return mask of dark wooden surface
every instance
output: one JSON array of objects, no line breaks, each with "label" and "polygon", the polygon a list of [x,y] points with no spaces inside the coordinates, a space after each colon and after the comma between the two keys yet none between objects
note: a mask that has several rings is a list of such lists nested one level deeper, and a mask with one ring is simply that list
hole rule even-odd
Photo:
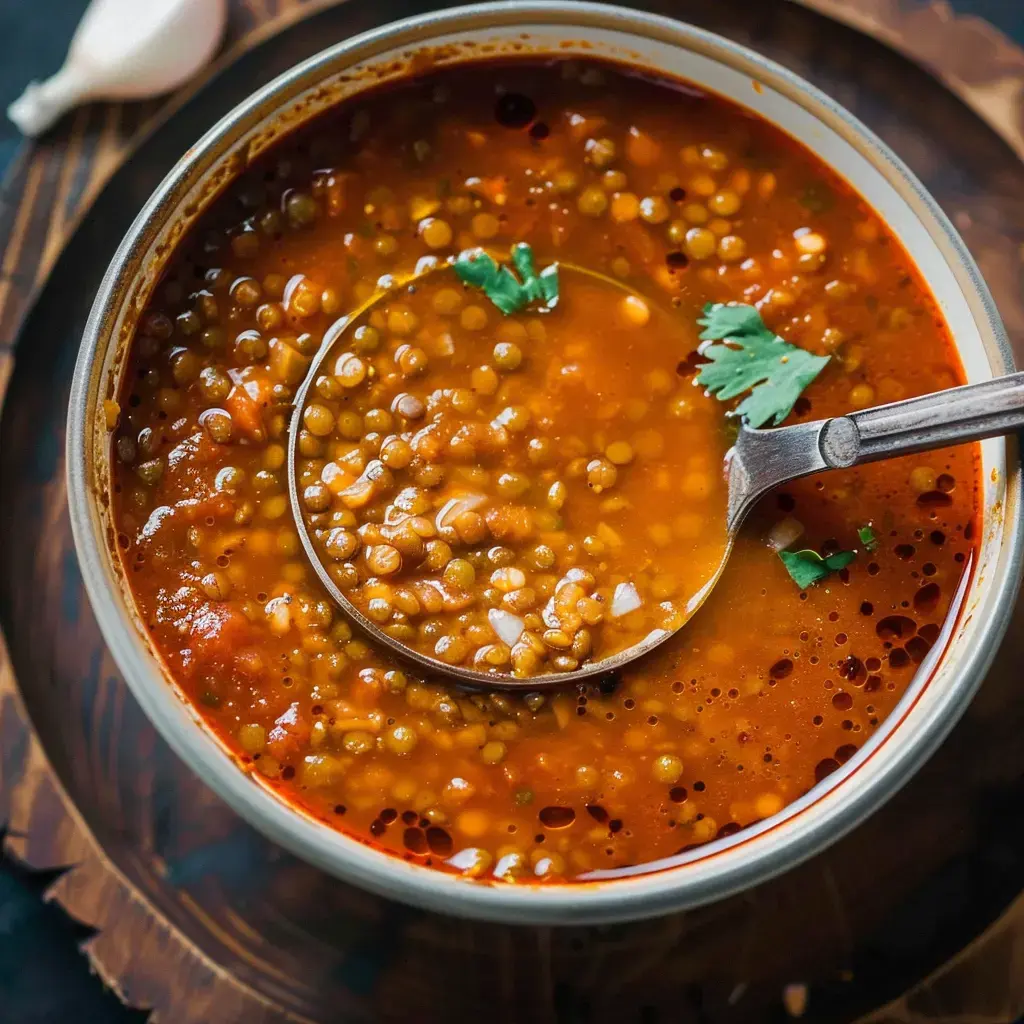
[{"label": "dark wooden surface", "polygon": [[[68,228],[157,105],[79,112],[36,154],[15,163],[0,216],[0,360],[36,282],[55,259],[55,271],[21,332],[0,425],[0,613],[12,664],[0,670],[0,821],[10,821],[7,851],[32,867],[76,866],[51,886],[57,902],[99,931],[87,940],[94,964],[133,1006],[157,1006],[164,1021],[279,1021],[287,1011],[318,1021],[550,1020],[555,1021],[769,1021],[783,1017],[781,990],[789,982],[810,984],[809,1020],[850,1021],[900,997],[974,942],[944,973],[874,1019],[1005,1021],[1024,1006],[1024,875],[1024,753],[1019,685],[1023,616],[968,717],[925,771],[882,813],[822,857],[773,884],[714,907],[652,923],[606,929],[533,931],[453,922],[380,901],[335,882],[273,848],[232,814],[174,759],[130,700],[100,641],[80,587],[64,511],[61,446],[67,383],[82,322],[101,270],[138,206],[181,150],[252,87],[330,41],[417,7],[413,3],[355,1],[312,17],[239,61],[138,149],[66,244]],[[1010,148],[930,78],[877,44],[779,0],[675,0],[662,8],[756,46],[810,78],[857,112],[906,158],[955,219],[996,293],[1019,353],[1024,353],[1024,310],[1020,292],[1024,218],[1024,170]],[[1024,83],[1024,54],[981,28],[910,0],[848,0],[842,13],[888,31],[964,85],[964,92],[1024,152],[1020,99]],[[269,14],[288,16],[298,4],[254,1],[234,7],[232,31],[238,37]],[[42,742],[25,733],[24,706]],[[11,968],[0,959],[0,999]]]}]

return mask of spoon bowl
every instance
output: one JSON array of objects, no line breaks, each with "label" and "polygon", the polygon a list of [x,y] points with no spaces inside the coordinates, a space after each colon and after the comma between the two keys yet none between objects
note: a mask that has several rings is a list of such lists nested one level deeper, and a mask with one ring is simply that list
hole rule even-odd
[{"label": "spoon bowl", "polygon": [[[606,620],[594,656],[571,671],[554,671],[518,676],[495,667],[484,670],[468,667],[464,664],[451,664],[420,650],[403,638],[397,638],[367,615],[365,604],[361,607],[359,599],[353,600],[331,572],[333,555],[325,552],[324,537],[330,527],[314,530],[311,520],[319,518],[304,504],[303,491],[310,480],[310,475],[303,476],[303,459],[299,439],[304,423],[304,415],[311,402],[321,402],[314,389],[322,374],[331,374],[347,358],[348,336],[374,313],[379,325],[387,305],[416,290],[416,286],[452,268],[452,261],[422,259],[413,272],[381,278],[376,292],[350,313],[336,321],[328,331],[310,366],[296,395],[290,428],[287,465],[289,495],[293,515],[303,549],[319,580],[336,605],[353,624],[376,644],[412,663],[421,674],[453,678],[465,685],[488,690],[501,689],[533,691],[556,687],[571,686],[580,681],[602,676],[615,671],[651,650],[673,634],[699,606],[722,570],[725,552],[716,548],[710,550],[712,531],[708,526],[701,531],[706,537],[690,543],[695,555],[687,560],[687,568],[679,598],[670,602],[666,599],[660,603],[646,602],[638,623],[636,615],[632,620],[616,619],[615,600],[605,606],[613,625]],[[579,278],[586,278],[591,285],[613,289],[616,295],[636,296],[636,292],[625,282],[574,264],[561,263],[558,269],[564,275],[577,278],[577,282],[566,302],[585,302]],[[670,449],[684,447],[679,440],[693,429],[687,424],[681,424],[676,434],[667,434],[670,451],[660,467],[661,460],[636,467],[628,472],[652,474],[660,469],[667,472],[681,465],[678,454]],[[551,413],[553,424],[550,428],[553,435],[561,436],[568,432],[573,433],[585,417],[571,401],[561,420],[557,411]],[[673,367],[693,351],[696,341],[688,331],[679,338],[669,338],[672,354],[666,359],[663,349],[657,356],[661,362]],[[632,491],[620,480],[613,493],[623,502],[632,499],[639,505],[648,503],[654,497],[642,481],[636,485],[639,489]],[[714,506],[711,518],[725,523],[725,482],[720,478],[712,483],[712,494],[705,504]],[[549,338],[543,343],[533,343],[540,365],[550,358],[558,343],[550,335],[565,329],[557,326],[548,330]],[[566,509],[573,509],[574,525],[580,535],[587,531],[582,524],[587,521],[587,512],[574,505],[572,501],[582,501],[592,507],[596,499],[581,498],[572,500]],[[672,559],[680,560],[688,549],[680,541],[679,546],[666,560],[668,570],[673,568]],[[630,423],[610,420],[607,425],[611,436],[629,427]],[[661,310],[655,306],[653,314],[656,318],[672,316],[673,329],[681,322],[679,317]],[[406,423],[408,437],[412,431],[428,421],[418,409],[418,417],[413,424]],[[422,512],[422,516],[436,517],[439,528],[446,513],[443,508],[439,511]],[[720,424],[716,404],[709,399],[704,399],[715,422]],[[716,442],[719,458],[726,450],[728,442],[723,434],[720,443]],[[620,630],[627,636],[614,642],[620,635],[618,623],[629,620],[632,628]],[[490,615],[504,615],[513,622],[520,617],[492,608]],[[470,354],[470,361],[480,354],[470,340],[471,354],[460,350],[463,357]],[[410,579],[401,572],[387,579],[408,583]],[[611,402],[612,396],[602,391],[594,401]],[[696,557],[697,549],[709,546],[707,555]],[[672,496],[669,490],[665,504],[669,509],[673,506]],[[628,351],[616,353],[629,365]],[[536,469],[523,456],[524,470]],[[360,531],[373,526],[363,518]],[[501,633],[492,619],[490,623],[500,637]],[[670,628],[661,628],[661,622],[670,621]],[[642,536],[644,527],[638,527],[634,532]],[[535,514],[544,515],[546,510],[540,507]],[[658,343],[660,347],[664,334],[658,333]],[[537,375],[543,380],[543,370],[536,370]],[[339,407],[351,409],[351,404],[344,406],[345,399]],[[724,528],[719,531],[724,546]],[[505,640],[509,648],[514,646],[512,640]],[[633,367],[639,372],[643,361]],[[400,418],[393,403],[396,421]],[[625,550],[632,550],[627,539]],[[502,543],[495,538],[487,543]],[[413,399],[412,395],[404,395],[406,400]],[[417,300],[422,302],[425,297],[421,294]],[[433,385],[428,385],[426,391],[431,391]],[[625,572],[633,567],[631,561]],[[534,384],[544,386],[535,379]],[[655,563],[658,572],[663,570]]]}]

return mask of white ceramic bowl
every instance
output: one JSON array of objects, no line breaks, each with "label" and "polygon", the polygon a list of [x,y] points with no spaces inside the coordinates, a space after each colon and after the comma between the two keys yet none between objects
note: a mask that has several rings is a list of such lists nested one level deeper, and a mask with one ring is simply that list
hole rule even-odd
[{"label": "white ceramic bowl", "polygon": [[767,821],[663,863],[638,867],[632,876],[557,886],[475,883],[403,861],[346,837],[277,798],[240,768],[169,678],[142,630],[116,556],[109,549],[109,447],[101,401],[115,394],[131,329],[176,241],[239,169],[244,150],[253,155],[327,106],[404,72],[418,47],[447,44],[440,61],[451,64],[502,53],[604,56],[691,81],[755,111],[809,147],[872,205],[916,260],[950,327],[970,382],[1011,371],[1011,354],[994,306],[977,268],[949,222],[904,165],[858,121],[811,85],[746,48],[676,21],[619,8],[580,3],[515,2],[464,7],[404,21],[336,45],[280,77],[224,118],[182,159],[140,213],[105,276],[87,325],[71,395],[67,455],[72,524],[85,582],[105,638],[137,700],[172,747],[225,801],[269,837],[328,872],[376,892],[443,912],[512,922],[575,923],[639,918],[712,901],[782,872],[832,843],[885,801],[920,767],[956,722],[980,683],[1008,620],[1021,562],[1020,473],[1015,444],[1001,439],[983,443],[984,513],[979,562],[963,585],[961,603],[897,707],[852,759],[803,797]]}]

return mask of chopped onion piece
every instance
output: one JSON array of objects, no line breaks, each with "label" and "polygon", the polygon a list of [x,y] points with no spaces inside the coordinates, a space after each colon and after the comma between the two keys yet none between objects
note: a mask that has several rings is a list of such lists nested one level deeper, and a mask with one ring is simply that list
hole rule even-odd
[{"label": "chopped onion piece", "polygon": [[467,511],[474,511],[487,503],[489,499],[485,494],[472,493],[449,499],[436,515],[435,526],[440,530],[453,523],[456,517]]},{"label": "chopped onion piece", "polygon": [[788,548],[804,534],[804,525],[792,517],[787,517],[774,525],[767,536],[767,543],[770,548],[777,552]]},{"label": "chopped onion piece", "polygon": [[639,609],[643,603],[634,583],[628,582],[616,585],[611,604],[610,617],[617,618]]},{"label": "chopped onion piece", "polygon": [[525,629],[525,623],[523,619],[507,611],[500,609],[489,609],[488,614],[488,619],[491,626],[503,643],[510,647],[516,643]]}]

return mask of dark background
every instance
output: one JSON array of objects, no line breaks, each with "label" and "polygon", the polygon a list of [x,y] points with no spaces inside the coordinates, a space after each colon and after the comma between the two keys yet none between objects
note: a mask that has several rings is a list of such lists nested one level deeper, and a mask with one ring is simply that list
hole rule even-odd
[{"label": "dark background", "polygon": [[[0,1020],[5,1024],[116,1024],[145,1021],[147,1013],[128,1010],[90,974],[86,959],[78,952],[77,945],[88,938],[90,930],[67,917],[59,908],[43,902],[41,896],[54,877],[52,873],[31,873],[0,855]],[[0,110],[4,110],[31,78],[43,78],[56,71],[87,0],[0,0]],[[1024,0],[950,0],[957,13],[972,13],[985,17],[1024,46]],[[5,172],[23,140],[4,116],[0,122],[0,174]]]}]

